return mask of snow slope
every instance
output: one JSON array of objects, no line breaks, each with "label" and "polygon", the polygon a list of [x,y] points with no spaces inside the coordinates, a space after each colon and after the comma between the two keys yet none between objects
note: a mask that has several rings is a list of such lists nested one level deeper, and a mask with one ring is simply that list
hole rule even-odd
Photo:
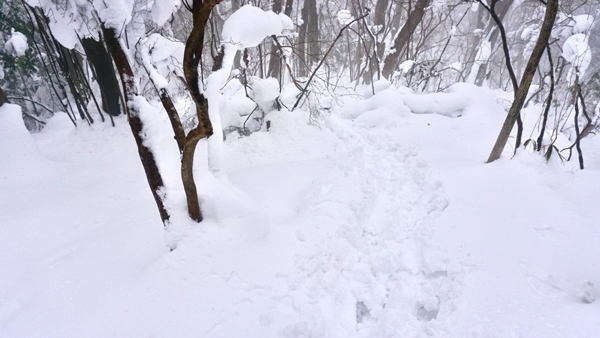
[{"label": "snow slope", "polygon": [[207,173],[206,141],[198,146],[196,179],[207,219],[199,225],[186,220],[182,187],[178,180],[178,156],[166,116],[154,110],[147,118],[156,136],[152,143],[168,190],[167,202],[174,219],[167,232],[162,227],[125,119],[118,119],[115,129],[106,124],[73,128],[66,116],[56,115],[42,133],[30,136],[23,127],[18,108],[10,105],[0,108],[1,155],[0,174],[0,337],[598,337],[600,328],[600,223],[596,210],[600,195],[600,142],[596,137],[583,140],[587,169],[579,172],[572,161],[564,165],[554,158],[547,165],[540,155],[522,152],[510,161],[510,149],[495,163],[483,164],[505,115],[495,93],[467,85],[455,85],[448,93],[420,96],[392,86],[378,86],[380,92],[368,99],[352,100],[319,119],[320,126],[309,125],[307,112],[271,112],[271,129],[242,138],[228,137],[224,147],[227,178],[218,179]]}]

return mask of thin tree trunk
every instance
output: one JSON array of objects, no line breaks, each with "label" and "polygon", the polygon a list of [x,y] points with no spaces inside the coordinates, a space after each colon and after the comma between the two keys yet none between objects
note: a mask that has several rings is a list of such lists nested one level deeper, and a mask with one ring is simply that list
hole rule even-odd
[{"label": "thin tree trunk", "polygon": [[582,171],[584,168],[584,161],[582,151],[580,145],[581,135],[579,125],[579,108],[578,99],[576,95],[575,97],[575,114],[574,119],[576,135],[576,149],[578,153],[578,156],[580,168]]},{"label": "thin tree trunk", "polygon": [[[127,104],[126,107],[130,127],[138,148],[138,152],[145,171],[146,177],[158,208],[163,224],[166,226],[170,217],[163,203],[164,184],[152,151],[144,144],[144,140],[142,136],[143,123],[139,115],[139,108],[134,104]],[[109,50],[112,56],[121,79],[124,90],[125,100],[129,103],[139,94],[134,81],[134,75],[127,58],[117,38],[113,29],[106,28],[102,25],[102,30]]]},{"label": "thin tree trunk", "polygon": [[[79,73],[80,78],[83,79],[85,85],[97,109],[103,123],[105,120],[102,108],[101,109],[99,104],[88,80],[85,74],[83,69],[82,64],[79,60],[74,60],[77,70]],[[113,128],[115,125],[114,121],[111,115],[109,115]]]},{"label": "thin tree trunk", "polygon": [[[170,96],[165,88],[158,88],[155,83],[148,69],[146,69],[149,78],[154,87],[158,94],[162,104],[169,118],[172,127],[174,132],[174,137],[179,149],[181,155],[184,151],[185,139],[185,132],[180,119],[179,114]],[[146,68],[146,65],[143,66]]]},{"label": "thin tree trunk", "polygon": [[554,90],[555,86],[554,67],[550,49],[550,45],[546,47],[549,62],[550,66],[550,88],[547,100],[546,101],[546,105],[543,114],[543,118],[540,133],[537,140],[537,151],[541,151],[543,139],[548,118],[550,108],[552,103]]},{"label": "thin tree trunk", "polygon": [[221,2],[218,0],[193,0],[192,10],[193,20],[193,28],[186,43],[183,62],[184,72],[188,89],[195,104],[198,122],[198,126],[189,132],[185,139],[182,161],[181,174],[187,201],[188,211],[189,216],[197,222],[201,222],[203,218],[198,198],[196,186],[193,175],[193,161],[196,147],[199,140],[212,135],[213,131],[208,112],[208,101],[204,95],[199,91],[199,79],[198,68],[202,55],[204,39],[204,32],[211,12],[214,6]]},{"label": "thin tree trunk", "polygon": [[71,93],[74,99],[81,118],[85,120],[90,124],[94,123],[94,121],[87,109],[87,100],[82,95],[84,92],[81,87],[81,82],[77,76],[77,73],[71,59],[70,51],[63,46],[59,44],[53,36],[51,36],[52,42],[56,48],[58,57],[56,60],[60,67],[63,73],[63,76],[67,82]]},{"label": "thin tree trunk", "polygon": [[527,96],[528,91],[535,73],[548,42],[556,16],[558,9],[558,0],[548,0],[546,3],[546,11],[544,21],[541,28],[539,36],[526,67],[512,105],[507,116],[500,132],[497,140],[487,161],[489,163],[495,161],[500,157],[507,142],[513,127]]}]

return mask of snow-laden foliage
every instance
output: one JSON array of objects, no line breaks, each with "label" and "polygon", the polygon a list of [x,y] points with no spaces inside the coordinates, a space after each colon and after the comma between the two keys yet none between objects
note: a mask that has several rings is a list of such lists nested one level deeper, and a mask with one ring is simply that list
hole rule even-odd
[{"label": "snow-laden foliage", "polygon": [[266,12],[259,8],[251,5],[245,5],[231,15],[223,24],[222,37],[223,42],[235,45],[237,49],[241,49],[258,46],[265,38],[274,35],[282,35],[283,32],[289,32],[293,30],[293,24],[289,17],[283,14],[276,14],[271,11]]},{"label": "snow-laden foliage", "polygon": [[27,39],[24,34],[18,32],[13,29],[10,37],[6,42],[4,46],[7,52],[17,57],[24,56],[26,51],[28,48]]},{"label": "snow-laden foliage", "polygon": [[586,35],[582,33],[578,33],[569,37],[565,42],[563,46],[563,51],[562,55],[566,61],[571,67],[567,75],[567,79],[572,84],[576,76],[583,77],[591,61],[592,53],[588,44],[588,39]]}]

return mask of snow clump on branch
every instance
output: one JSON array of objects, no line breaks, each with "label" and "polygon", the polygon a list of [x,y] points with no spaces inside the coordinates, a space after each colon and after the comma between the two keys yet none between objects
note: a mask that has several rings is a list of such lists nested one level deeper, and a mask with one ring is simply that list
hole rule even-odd
[{"label": "snow clump on branch", "polygon": [[224,42],[236,45],[238,49],[242,49],[256,46],[262,42],[268,36],[284,34],[293,30],[293,24],[290,18],[284,14],[276,14],[271,11],[265,11],[251,5],[245,5],[231,15],[224,24],[222,34]]},{"label": "snow clump on branch", "polygon": [[11,28],[11,36],[4,46],[7,52],[15,56],[19,57],[24,56],[28,48],[27,39],[24,34],[18,32]]}]

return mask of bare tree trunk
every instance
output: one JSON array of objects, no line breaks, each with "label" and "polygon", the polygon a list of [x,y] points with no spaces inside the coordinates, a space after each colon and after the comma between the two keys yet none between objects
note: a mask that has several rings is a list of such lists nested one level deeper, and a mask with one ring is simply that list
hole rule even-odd
[{"label": "bare tree trunk", "polygon": [[293,9],[293,0],[286,0],[286,6],[284,12],[285,15],[289,17],[290,17]]},{"label": "bare tree trunk", "polygon": [[582,137],[581,136],[579,125],[579,110],[578,99],[576,95],[574,95],[575,97],[575,114],[574,119],[576,135],[576,139],[575,143],[576,145],[576,149],[578,153],[578,156],[580,168],[582,171],[584,168],[584,163],[583,154],[581,149],[580,142]]},{"label": "bare tree trunk", "polygon": [[385,50],[385,42],[379,37],[385,30],[386,23],[385,18],[386,11],[388,10],[389,4],[389,0],[378,0],[375,9],[374,20],[374,24],[379,28],[375,33],[378,40],[377,43],[377,56],[379,59],[383,58],[383,54]]},{"label": "bare tree trunk", "polygon": [[[272,77],[279,80],[281,71],[281,58],[279,54],[279,49],[275,42],[272,42],[269,60],[269,67],[267,73],[267,77]],[[272,10],[277,14],[281,13],[282,9],[282,0],[274,0]]]},{"label": "bare tree trunk", "polygon": [[487,162],[489,163],[498,159],[501,155],[510,135],[512,129],[524,103],[530,86],[535,73],[548,42],[556,16],[558,9],[558,0],[548,0],[546,3],[546,11],[544,21],[541,28],[539,36],[524,72],[518,89],[515,94],[515,98],[511,107]]},{"label": "bare tree trunk", "polygon": [[378,0],[376,4],[374,16],[374,24],[377,26],[382,26],[382,27],[378,29],[377,34],[378,33],[383,30],[383,26],[385,25],[385,13],[388,8],[389,2],[389,0]]},{"label": "bare tree trunk", "polygon": [[183,66],[188,89],[195,104],[198,123],[197,127],[190,131],[185,139],[182,160],[181,174],[187,201],[188,211],[189,216],[194,220],[200,223],[203,219],[199,203],[196,186],[193,175],[193,161],[196,147],[199,140],[212,135],[213,131],[208,112],[208,101],[204,95],[199,91],[199,81],[198,66],[201,60],[203,48],[205,29],[211,12],[215,5],[219,4],[221,0],[193,0],[192,14],[193,16],[193,28],[185,45]]},{"label": "bare tree trunk", "polygon": [[307,8],[308,22],[307,33],[308,47],[307,45],[308,57],[309,65],[312,66],[312,64],[319,62],[320,58],[319,35],[319,24],[317,8],[316,4],[316,0],[305,0],[305,5]]},{"label": "bare tree trunk", "polygon": [[96,41],[91,38],[82,38],[81,41],[82,46],[85,50],[86,56],[91,65],[101,93],[103,110],[112,116],[118,116],[121,112],[119,104],[120,89],[113,68],[111,59],[102,41]]},{"label": "bare tree trunk", "polygon": [[[145,171],[147,180],[158,208],[162,221],[166,225],[170,217],[164,205],[161,195],[164,189],[164,185],[153,154],[151,150],[145,145],[142,137],[143,123],[139,116],[140,113],[136,105],[127,104],[126,110],[131,130],[137,145],[140,158]],[[113,29],[108,29],[103,26],[102,29],[107,45],[120,76],[124,90],[125,99],[127,103],[131,102],[138,94],[136,86],[134,82],[134,75],[127,58],[117,38]]]},{"label": "bare tree trunk", "polygon": [[395,70],[399,63],[400,57],[405,46],[406,46],[417,26],[421,21],[424,15],[426,9],[432,0],[417,0],[415,7],[410,13],[406,22],[398,34],[394,42],[394,52],[388,55],[385,59],[382,74],[385,78],[389,78],[393,71]]},{"label": "bare tree trunk", "polygon": [[301,77],[305,77],[308,73],[308,60],[306,56],[307,50],[306,45],[308,25],[308,12],[306,2],[301,11],[301,15],[302,23],[299,28],[298,43],[297,42],[298,70],[298,75]]}]

